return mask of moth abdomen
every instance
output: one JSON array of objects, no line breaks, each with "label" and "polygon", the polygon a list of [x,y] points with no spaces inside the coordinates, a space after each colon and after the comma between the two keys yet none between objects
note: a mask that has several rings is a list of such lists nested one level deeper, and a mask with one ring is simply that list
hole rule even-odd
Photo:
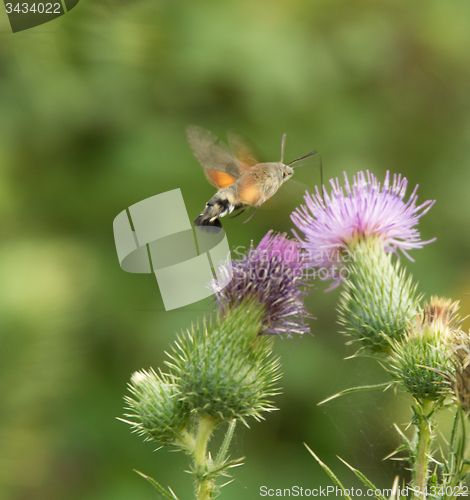
[{"label": "moth abdomen", "polygon": [[217,218],[211,222],[210,219],[205,218],[204,214],[200,214],[194,221],[194,225],[197,226],[209,226],[222,227],[222,226],[221,222]]},{"label": "moth abdomen", "polygon": [[208,201],[202,213],[194,220],[194,224],[198,226],[207,226],[209,225],[222,227],[218,218],[224,216],[233,211],[235,207],[233,206],[225,193],[219,192]]}]

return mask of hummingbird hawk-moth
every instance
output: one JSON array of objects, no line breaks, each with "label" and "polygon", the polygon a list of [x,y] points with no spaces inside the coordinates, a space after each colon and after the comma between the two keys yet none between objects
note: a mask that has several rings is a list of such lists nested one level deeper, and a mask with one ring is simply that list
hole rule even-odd
[{"label": "hummingbird hawk-moth", "polygon": [[233,133],[229,135],[230,149],[211,132],[200,127],[191,125],[187,127],[187,139],[194,155],[203,168],[207,180],[219,190],[206,204],[201,214],[195,219],[194,224],[198,226],[221,226],[219,219],[237,209],[244,209],[248,207],[259,208],[262,204],[276,193],[282,184],[292,177],[294,170],[293,164],[315,154],[316,150],[287,164],[283,163],[286,134],[282,137],[280,162],[263,163],[259,162],[249,146],[239,137]]}]

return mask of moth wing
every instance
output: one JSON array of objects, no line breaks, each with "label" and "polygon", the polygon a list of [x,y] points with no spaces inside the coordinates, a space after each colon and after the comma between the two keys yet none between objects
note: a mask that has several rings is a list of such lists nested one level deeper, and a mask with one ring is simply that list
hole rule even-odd
[{"label": "moth wing", "polygon": [[204,169],[204,172],[209,182],[220,190],[224,189],[231,186],[237,181],[236,177],[227,173],[217,170],[208,169]]},{"label": "moth wing", "polygon": [[294,179],[289,179],[281,185],[277,192],[263,204],[263,208],[268,209],[279,209],[281,208],[286,211],[292,211],[299,205],[304,203],[304,198],[306,191],[312,192],[307,184]]},{"label": "moth wing", "polygon": [[241,173],[260,163],[259,156],[255,151],[252,145],[243,137],[232,131],[228,132],[229,145],[231,149],[234,153],[236,157],[241,163]]},{"label": "moth wing", "polygon": [[189,125],[186,129],[188,143],[194,155],[202,167],[209,182],[219,189],[223,189],[233,184],[240,176],[242,172],[242,164],[234,155],[227,146],[220,141],[216,136],[209,131],[200,127],[193,125]]}]

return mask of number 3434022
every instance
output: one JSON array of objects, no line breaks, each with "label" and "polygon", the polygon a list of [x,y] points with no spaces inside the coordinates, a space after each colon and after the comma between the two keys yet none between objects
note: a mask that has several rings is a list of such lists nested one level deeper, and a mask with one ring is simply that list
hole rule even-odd
[{"label": "number 3434022", "polygon": [[61,14],[61,3],[35,3],[31,4],[25,3],[18,3],[14,4],[10,3],[5,4],[7,14],[16,13],[37,13],[44,14],[42,13]]}]

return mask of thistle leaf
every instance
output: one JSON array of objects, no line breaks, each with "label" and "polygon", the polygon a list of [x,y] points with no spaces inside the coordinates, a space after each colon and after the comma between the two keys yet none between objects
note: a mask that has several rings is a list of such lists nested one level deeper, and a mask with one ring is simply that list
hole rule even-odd
[{"label": "thistle leaf", "polygon": [[343,492],[344,499],[345,498],[349,500],[352,500],[350,496],[346,494],[346,490],[347,491],[340,481],[332,471],[325,463],[321,461],[317,455],[310,449],[306,443],[304,443],[304,445],[310,453],[315,459],[323,469],[333,481]]},{"label": "thistle leaf", "polygon": [[362,481],[364,485],[373,490],[376,497],[380,500],[386,500],[386,499],[383,495],[379,494],[379,495],[375,494],[375,491],[380,491],[365,475],[358,470],[353,467],[340,457],[338,457],[346,466],[350,468],[358,478]]},{"label": "thistle leaf", "polygon": [[385,382],[387,383],[375,384],[377,385],[360,386],[346,389],[316,404],[318,406],[344,395],[351,393],[367,390],[379,389],[380,388],[385,388],[384,391],[386,390],[394,384],[394,382]]},{"label": "thistle leaf", "polygon": [[170,500],[179,500],[172,490],[168,486],[168,491],[152,478],[151,477],[146,475],[139,471],[134,469],[134,471],[153,485],[164,497],[169,499]]}]

